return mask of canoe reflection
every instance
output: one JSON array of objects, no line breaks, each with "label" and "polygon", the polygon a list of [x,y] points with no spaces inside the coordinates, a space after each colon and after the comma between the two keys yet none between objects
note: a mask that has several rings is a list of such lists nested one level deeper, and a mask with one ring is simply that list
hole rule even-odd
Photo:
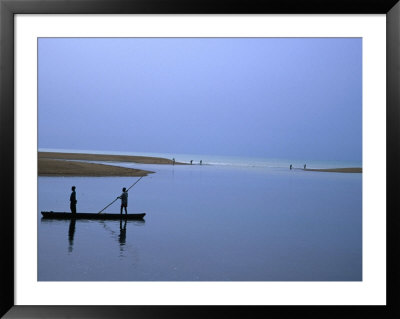
[{"label": "canoe reflection", "polygon": [[[80,225],[87,223],[98,223],[102,225],[111,235],[111,237],[117,239],[120,247],[121,256],[123,256],[124,248],[126,244],[127,228],[127,223],[131,224],[135,226],[145,226],[145,220],[129,220],[122,218],[119,222],[119,234],[110,226],[115,225],[115,222],[110,221],[98,220],[84,221],[86,220],[79,220],[77,225],[77,220],[73,218],[69,220],[68,234],[68,252],[71,253],[73,252],[76,229]],[[66,224],[68,221],[64,220],[41,218],[41,223],[46,224]]]}]

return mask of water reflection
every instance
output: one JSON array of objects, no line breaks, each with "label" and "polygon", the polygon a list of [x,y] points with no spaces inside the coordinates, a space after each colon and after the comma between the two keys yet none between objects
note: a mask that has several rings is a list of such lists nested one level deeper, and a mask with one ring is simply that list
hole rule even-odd
[{"label": "water reflection", "polygon": [[[98,223],[102,225],[110,234],[112,238],[117,240],[119,244],[120,257],[125,257],[125,251],[127,247],[126,239],[127,233],[127,228],[128,220],[125,218],[121,218],[119,222],[119,233],[113,228],[117,225],[114,220],[113,222],[101,220],[91,220],[90,223]],[[73,253],[75,235],[76,231],[76,218],[71,218],[69,222],[68,231],[68,252]],[[41,218],[41,224],[62,224],[66,225],[68,221],[64,220],[51,219]],[[129,220],[129,224],[137,226],[144,226],[146,221],[142,220]],[[86,223],[89,221],[81,220],[77,223],[80,224]]]},{"label": "water reflection", "polygon": [[126,243],[126,229],[127,221],[125,218],[124,223],[121,218],[120,223],[120,232],[119,236],[120,250],[121,254],[123,251],[123,247]]},{"label": "water reflection", "polygon": [[68,233],[68,237],[69,245],[68,249],[69,253],[72,253],[73,249],[73,245],[75,232],[76,219],[74,218],[70,220],[70,223]]}]

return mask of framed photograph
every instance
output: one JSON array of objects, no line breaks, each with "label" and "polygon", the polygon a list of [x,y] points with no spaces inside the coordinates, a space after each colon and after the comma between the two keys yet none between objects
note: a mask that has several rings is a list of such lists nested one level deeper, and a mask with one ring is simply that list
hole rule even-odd
[{"label": "framed photograph", "polygon": [[274,1],[237,3],[162,1],[15,1],[0,1],[1,37],[1,151],[4,208],[2,238],[3,243],[1,315],[6,318],[29,317],[95,317],[99,318],[229,316],[239,312],[246,316],[315,316],[352,317],[356,315],[390,318],[400,314],[397,304],[398,265],[395,256],[398,223],[394,181],[397,177],[399,122],[399,25],[400,5],[395,1],[320,1]]}]

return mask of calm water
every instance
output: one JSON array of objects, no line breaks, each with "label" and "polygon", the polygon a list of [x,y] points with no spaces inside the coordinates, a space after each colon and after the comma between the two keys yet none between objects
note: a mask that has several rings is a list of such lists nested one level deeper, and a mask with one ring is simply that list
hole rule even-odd
[{"label": "calm water", "polygon": [[[266,281],[362,281],[362,174],[305,172],[301,170],[290,170],[284,165],[238,165],[247,161],[230,161],[231,165],[222,159],[219,165],[166,166],[158,165],[128,164],[123,166],[152,170],[157,172],[144,178],[130,190],[128,212],[133,213],[146,212],[145,222],[130,221],[126,223],[118,221],[42,221],[40,214],[41,210],[69,211],[69,198],[71,185],[77,186],[78,212],[98,212],[118,196],[122,187],[130,187],[138,178],[126,177],[105,177],[97,178],[75,177],[39,177],[38,242],[38,279],[44,281]],[[119,213],[119,200],[105,211],[112,213]]]}]

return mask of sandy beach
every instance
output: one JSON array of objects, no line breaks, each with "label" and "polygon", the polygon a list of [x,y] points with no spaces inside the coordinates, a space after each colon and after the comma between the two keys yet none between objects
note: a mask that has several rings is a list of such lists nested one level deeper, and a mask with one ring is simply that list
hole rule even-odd
[{"label": "sandy beach", "polygon": [[309,171],[326,172],[330,172],[347,173],[362,173],[362,168],[356,167],[352,168],[342,168],[324,169],[304,169],[305,171]]},{"label": "sandy beach", "polygon": [[[155,172],[143,170],[121,167],[110,165],[81,162],[74,162],[79,160],[88,161],[121,162],[128,162],[150,164],[167,164],[172,165],[172,160],[163,158],[155,157],[134,156],[116,155],[94,154],[68,153],[44,152],[38,152],[38,175],[41,176],[145,176]],[[176,166],[184,164],[176,162]]]}]

